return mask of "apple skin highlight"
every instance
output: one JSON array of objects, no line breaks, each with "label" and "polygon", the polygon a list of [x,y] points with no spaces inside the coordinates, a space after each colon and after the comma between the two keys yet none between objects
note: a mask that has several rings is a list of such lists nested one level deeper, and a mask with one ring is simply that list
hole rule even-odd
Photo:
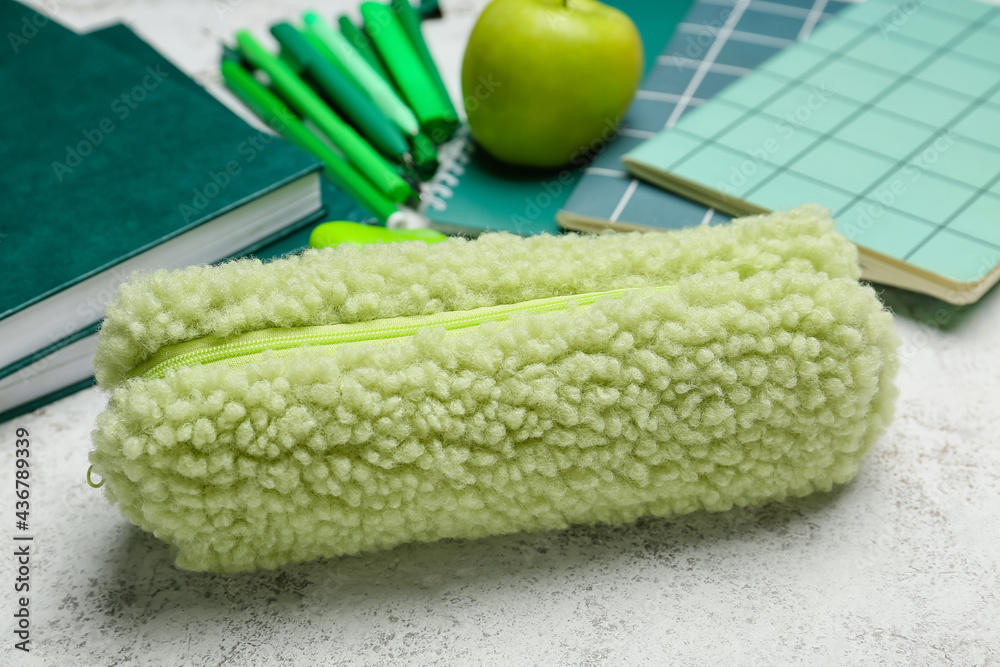
[{"label": "apple skin highlight", "polygon": [[595,143],[607,138],[626,111],[638,87],[643,69],[643,44],[634,23],[623,12],[594,0],[493,0],[479,17],[466,48],[462,70],[463,97],[471,133],[492,156],[509,163],[534,167],[558,167],[593,148]]}]

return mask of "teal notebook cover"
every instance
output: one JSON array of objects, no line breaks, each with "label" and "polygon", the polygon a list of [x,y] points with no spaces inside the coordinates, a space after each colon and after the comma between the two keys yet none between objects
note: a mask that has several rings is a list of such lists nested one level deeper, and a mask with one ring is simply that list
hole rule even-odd
[{"label": "teal notebook cover", "polygon": [[711,208],[631,176],[621,162],[622,156],[702,106],[705,102],[792,44],[807,39],[814,29],[851,4],[834,0],[819,4],[811,0],[769,0],[763,3],[740,0],[698,0],[678,27],[674,37],[661,54],[654,69],[648,73],[623,121],[623,130],[588,167],[556,219],[566,230],[594,232],[612,228],[619,231],[680,229],[701,224],[720,224],[732,219]]},{"label": "teal notebook cover", "polygon": [[[315,215],[306,218],[232,256],[252,255],[263,260],[276,258],[307,248],[313,227],[323,221],[330,220],[364,221],[370,217],[367,211],[325,178],[322,183],[323,209]],[[123,53],[148,63],[158,63],[176,77],[177,82],[213,100],[212,96],[124,25],[117,24],[88,33],[87,38],[97,39]],[[44,349],[0,370],[0,380],[15,373],[21,374],[25,383],[30,382],[34,374],[32,368],[63,347],[89,336],[97,335],[99,324],[94,324],[50,345]],[[93,377],[89,377],[0,414],[0,423],[24,414],[94,385]]]},{"label": "teal notebook cover", "polygon": [[[0,292],[0,320],[161,243],[321,168],[317,159],[280,140],[254,144],[260,133],[158,58],[148,61],[128,56],[100,40],[78,35],[48,19],[29,40],[14,40],[0,55],[0,99],[4,99],[0,148],[0,238],[5,256],[18,258],[18,262],[4,264]],[[0,0],[0,35],[20,35],[37,14],[12,0]],[[67,314],[66,335],[93,323],[92,309],[85,305]],[[226,173],[235,164],[239,177]]]},{"label": "teal notebook cover", "polygon": [[[368,211],[330,181],[324,178],[321,185],[323,209],[244,249],[226,259],[252,255],[263,260],[276,258],[306,248],[313,228],[322,221],[364,221],[372,218]],[[176,77],[177,82],[190,88],[207,99],[217,103],[212,95],[184,73],[126,26],[122,24],[116,24],[90,32],[85,36],[97,39],[123,53],[147,63],[157,63]],[[0,378],[5,371],[0,370]]]},{"label": "teal notebook cover", "polygon": [[[484,231],[508,231],[524,235],[540,233],[561,233],[555,215],[563,205],[582,174],[582,169],[575,165],[549,170],[528,169],[504,164],[492,158],[470,140],[459,141],[455,155],[445,157],[439,176],[425,190],[422,209],[434,227],[447,232],[474,235]],[[693,0],[652,1],[646,0],[609,0],[605,3],[624,11],[635,22],[643,41],[646,72],[651,69],[657,57],[692,4]]]},{"label": "teal notebook cover", "polygon": [[1000,95],[1000,8],[966,0],[924,0],[914,12],[900,16],[899,6],[890,0],[870,0],[846,9],[816,31],[809,40],[792,47],[720,93],[675,126],[624,155],[625,164],[633,174],[734,215],[789,208],[805,202],[821,203],[832,211],[840,231],[859,246],[864,276],[871,280],[927,293],[957,304],[974,301],[1000,278]]}]

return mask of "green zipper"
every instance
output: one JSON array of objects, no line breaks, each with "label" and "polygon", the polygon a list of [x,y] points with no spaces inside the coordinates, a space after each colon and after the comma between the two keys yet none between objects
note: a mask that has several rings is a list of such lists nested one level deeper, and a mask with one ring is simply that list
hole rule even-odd
[{"label": "green zipper", "polygon": [[[637,287],[616,290],[547,298],[505,305],[487,307],[465,311],[446,312],[431,315],[388,318],[359,323],[264,329],[226,338],[209,336],[161,348],[151,358],[128,373],[127,377],[162,378],[171,370],[191,365],[222,363],[239,366],[250,363],[267,351],[280,352],[304,346],[332,346],[344,344],[380,342],[414,335],[421,330],[442,328],[449,331],[458,330],[488,322],[500,322],[519,312],[543,313],[568,309],[571,305],[588,306],[603,298],[618,298]],[[657,286],[656,292],[670,288]]]}]

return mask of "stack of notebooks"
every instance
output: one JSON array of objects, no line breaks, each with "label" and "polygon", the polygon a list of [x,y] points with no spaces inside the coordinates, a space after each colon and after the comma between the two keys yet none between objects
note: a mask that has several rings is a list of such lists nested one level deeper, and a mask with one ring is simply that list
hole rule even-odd
[{"label": "stack of notebooks", "polygon": [[[888,0],[873,0],[845,9],[805,41],[782,52],[649,141],[628,151],[622,158],[631,175],[734,216],[788,208],[809,200],[831,209],[840,231],[859,246],[863,275],[870,280],[927,294],[954,304],[973,303],[1000,279],[1000,58],[1000,8],[969,0],[924,0],[908,8]],[[732,17],[765,3],[741,0],[734,5]],[[716,43],[726,41],[724,27]],[[633,226],[648,226],[638,218]]]},{"label": "stack of notebooks", "polygon": [[210,262],[250,252],[266,258],[306,246],[309,228],[326,216],[359,220],[368,215],[342,193],[319,180],[322,164],[310,155],[243,122],[124,26],[115,26],[86,35],[77,34],[11,0],[0,0],[0,32],[11,45],[0,54],[0,97],[5,100],[0,148],[0,243],[5,259],[0,299],[0,421],[91,384],[91,360],[104,307],[130,272]]},{"label": "stack of notebooks", "polygon": [[659,188],[631,176],[621,161],[624,155],[696,111],[710,99],[798,41],[808,39],[814,30],[848,6],[846,2],[815,3],[811,0],[773,0],[766,2],[737,3],[733,0],[702,0],[691,9],[643,82],[623,122],[623,132],[587,168],[578,186],[557,215],[558,222],[563,228],[581,231],[652,229],[675,229],[694,225],[727,222],[730,218],[711,207]]},{"label": "stack of notebooks", "polygon": [[1000,279],[1000,137],[995,130],[1000,120],[1000,9],[970,0],[925,0],[906,12],[890,0],[850,3],[833,0],[699,0],[677,24],[657,24],[648,19],[669,11],[650,4],[617,3],[640,27],[647,52],[669,40],[647,74],[617,137],[586,167],[541,173],[499,165],[470,142],[460,145],[427,195],[424,209],[434,228],[473,235],[491,229],[527,234],[559,231],[660,230],[726,222],[732,217],[816,202],[832,210],[840,231],[858,245],[865,279],[930,295],[957,305],[974,302]]}]

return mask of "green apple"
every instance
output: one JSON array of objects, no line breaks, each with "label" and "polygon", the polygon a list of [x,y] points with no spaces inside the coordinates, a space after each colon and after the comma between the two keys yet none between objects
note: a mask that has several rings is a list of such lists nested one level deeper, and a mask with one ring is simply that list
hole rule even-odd
[{"label": "green apple", "polygon": [[596,0],[493,0],[479,17],[466,48],[462,70],[463,95],[470,129],[476,140],[493,156],[508,163],[537,167],[556,167],[595,149],[611,137],[637,90],[643,69],[643,45],[635,25],[627,15]]}]

